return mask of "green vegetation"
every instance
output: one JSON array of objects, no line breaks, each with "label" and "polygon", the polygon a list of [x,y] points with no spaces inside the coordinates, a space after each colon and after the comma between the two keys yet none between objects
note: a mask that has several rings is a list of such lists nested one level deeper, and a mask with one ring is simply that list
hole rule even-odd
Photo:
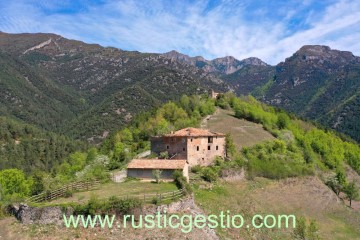
[{"label": "green vegetation", "polygon": [[350,183],[345,187],[344,191],[346,195],[350,202],[350,206],[351,208],[352,200],[359,198],[360,194],[359,196],[359,190],[355,183],[356,182],[352,182]]},{"label": "green vegetation", "polygon": [[70,138],[60,135],[40,130],[34,127],[6,117],[0,117],[0,160],[0,169],[15,168],[21,169],[27,173],[31,173],[38,170],[49,171],[58,164],[61,164],[64,159],[77,150],[81,150],[85,149],[87,145],[84,142],[71,140]]},{"label": "green vegetation", "polygon": [[[343,164],[347,163],[356,171],[360,174],[360,148],[357,144],[342,140],[336,133],[326,130],[320,129],[310,125],[306,125],[301,121],[279,110],[261,103],[249,96],[237,98],[232,94],[224,94],[219,97],[219,101],[226,102],[234,109],[236,117],[242,118],[262,124],[264,128],[271,132],[278,140],[248,148],[244,148],[242,151],[247,160],[247,167],[249,176],[263,176],[273,178],[280,178],[313,174],[316,166],[321,169],[326,169],[341,172],[344,168]],[[344,186],[346,182],[339,182]]]},{"label": "green vegetation", "polygon": [[18,200],[24,197],[29,195],[31,190],[31,180],[26,179],[25,175],[21,170],[15,169],[9,169],[1,171],[0,172],[0,200],[3,201],[14,200]]},{"label": "green vegetation", "polygon": [[320,240],[320,238],[318,232],[318,227],[315,220],[311,220],[308,226],[306,223],[306,219],[302,217],[299,218],[297,218],[296,228],[294,230],[294,239],[303,240]]},{"label": "green vegetation", "polygon": [[[197,127],[204,116],[211,114],[215,111],[215,101],[209,98],[205,95],[201,96],[192,96],[190,97],[183,95],[178,103],[170,102],[167,103],[152,112],[138,115],[129,126],[117,132],[103,143],[101,148],[101,152],[110,156],[110,169],[122,168],[135,156],[140,153],[149,149],[150,145],[150,137],[160,135],[186,127]],[[165,151],[160,157],[164,158],[168,157],[168,155]]]},{"label": "green vegetation", "polygon": [[187,194],[193,193],[190,185],[187,181],[187,180],[183,175],[181,171],[177,170],[173,173],[174,182],[178,188],[183,190]]},{"label": "green vegetation", "polygon": [[154,171],[153,169],[152,174],[154,178],[156,183],[159,183],[160,181],[162,170],[157,169],[155,170]]},{"label": "green vegetation", "polygon": [[77,204],[73,205],[74,209],[74,214],[76,215],[80,214],[85,215],[99,215],[114,214],[121,215],[125,214],[130,213],[130,211],[134,209],[142,206],[142,202],[138,199],[135,198],[121,199],[115,196],[113,196],[108,199],[99,199],[93,196],[86,204]]}]

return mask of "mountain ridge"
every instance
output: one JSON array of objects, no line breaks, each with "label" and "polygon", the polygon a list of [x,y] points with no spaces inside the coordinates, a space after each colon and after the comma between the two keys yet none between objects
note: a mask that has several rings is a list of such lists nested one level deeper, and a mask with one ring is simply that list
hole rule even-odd
[{"label": "mountain ridge", "polygon": [[360,58],[347,51],[334,50],[327,46],[317,45],[305,45],[284,61],[274,66],[269,65],[255,57],[239,60],[230,56],[208,60],[200,56],[193,57],[174,51],[161,54],[129,51],[71,40],[55,34],[38,33],[14,34],[0,33],[0,60],[3,67],[0,71],[2,105],[0,113],[9,115],[42,128],[64,134],[69,133],[71,137],[86,139],[103,139],[104,134],[122,126],[135,114],[167,101],[179,99],[182,94],[194,94],[205,93],[211,89],[220,92],[232,91],[239,95],[252,94],[264,102],[316,121],[326,126],[344,133],[360,142],[360,130],[356,123],[360,120]]}]

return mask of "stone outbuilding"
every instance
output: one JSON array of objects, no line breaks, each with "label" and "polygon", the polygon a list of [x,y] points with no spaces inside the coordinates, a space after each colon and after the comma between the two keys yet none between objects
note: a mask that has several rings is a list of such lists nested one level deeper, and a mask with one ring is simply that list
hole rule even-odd
[{"label": "stone outbuilding", "polygon": [[161,170],[161,174],[160,178],[163,180],[173,180],[173,173],[177,170],[181,171],[189,182],[188,169],[188,164],[186,160],[179,160],[157,159],[134,159],[128,164],[127,171],[127,176],[130,177],[139,178],[145,180],[154,180],[153,171],[158,169]]},{"label": "stone outbuilding", "polygon": [[168,152],[170,159],[186,159],[190,167],[197,165],[207,166],[212,164],[216,156],[219,156],[225,158],[226,154],[225,141],[225,134],[213,132],[205,129],[191,128],[185,128],[175,132],[158,137],[151,138],[151,151],[159,155],[162,152]]}]

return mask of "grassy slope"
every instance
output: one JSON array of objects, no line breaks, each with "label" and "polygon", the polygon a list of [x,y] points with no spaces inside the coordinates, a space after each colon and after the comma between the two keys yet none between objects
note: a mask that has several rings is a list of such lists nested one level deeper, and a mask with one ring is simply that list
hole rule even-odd
[{"label": "grassy slope", "polygon": [[252,122],[241,119],[235,118],[232,111],[229,111],[221,109],[217,109],[216,113],[208,120],[204,120],[202,126],[204,128],[206,128],[216,132],[230,133],[232,137],[237,148],[240,149],[243,147],[247,147],[252,146],[263,141],[275,139],[270,133],[264,130],[261,124],[257,124]]},{"label": "grassy slope", "polygon": [[[324,239],[360,239],[360,216],[359,212],[350,209],[342,203],[333,192],[316,177],[307,177],[305,178],[293,178],[277,181],[259,178],[254,181],[222,182],[219,186],[215,186],[212,190],[198,189],[195,192],[196,202],[209,214],[229,210],[233,213],[238,213],[243,215],[245,219],[250,219],[255,214],[293,214],[298,217],[303,216],[309,219],[315,219],[320,229],[320,236]],[[205,121],[203,126],[212,130],[226,133],[230,132],[237,147],[251,146],[265,140],[275,139],[272,135],[263,129],[261,125],[239,119],[234,118],[231,112],[219,109],[209,120]],[[292,230],[265,230],[267,229],[256,230],[251,228],[248,230],[244,229],[240,230],[232,229],[228,230],[216,229],[222,239],[251,239],[255,238],[268,239],[293,239]]]},{"label": "grassy slope", "polygon": [[[291,178],[279,181],[273,181],[266,179],[258,178],[253,181],[243,181],[222,183],[210,190],[198,189],[195,194],[196,202],[209,214],[216,214],[222,211],[228,210],[234,214],[240,214],[244,216],[245,220],[245,225],[251,222],[251,219],[254,214],[261,214],[264,216],[268,214],[293,214],[298,217],[304,216],[308,219],[315,219],[319,227],[321,239],[360,239],[360,231],[358,223],[360,222],[360,216],[359,212],[354,211],[345,206],[336,196],[333,192],[329,189],[316,177],[308,177],[304,178]],[[218,229],[218,232],[222,239],[235,239],[239,237],[245,239],[252,239],[257,236],[260,239],[293,239],[292,230],[278,229],[271,230],[263,229],[258,230],[250,228],[238,230],[234,229],[226,230]]]}]

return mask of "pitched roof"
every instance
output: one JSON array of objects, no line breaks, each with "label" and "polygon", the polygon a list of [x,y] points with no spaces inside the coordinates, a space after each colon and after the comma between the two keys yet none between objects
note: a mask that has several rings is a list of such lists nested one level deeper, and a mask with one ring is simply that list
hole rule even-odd
[{"label": "pitched roof", "polygon": [[206,137],[211,136],[225,136],[225,134],[213,132],[210,131],[205,129],[194,128],[188,127],[190,128],[186,128],[182,129],[170,134],[166,134],[165,136],[170,137],[179,137],[190,136],[197,137],[202,136]]},{"label": "pitched roof", "polygon": [[186,160],[176,160],[158,159],[133,159],[128,165],[127,169],[182,169],[184,168],[186,164]]}]

